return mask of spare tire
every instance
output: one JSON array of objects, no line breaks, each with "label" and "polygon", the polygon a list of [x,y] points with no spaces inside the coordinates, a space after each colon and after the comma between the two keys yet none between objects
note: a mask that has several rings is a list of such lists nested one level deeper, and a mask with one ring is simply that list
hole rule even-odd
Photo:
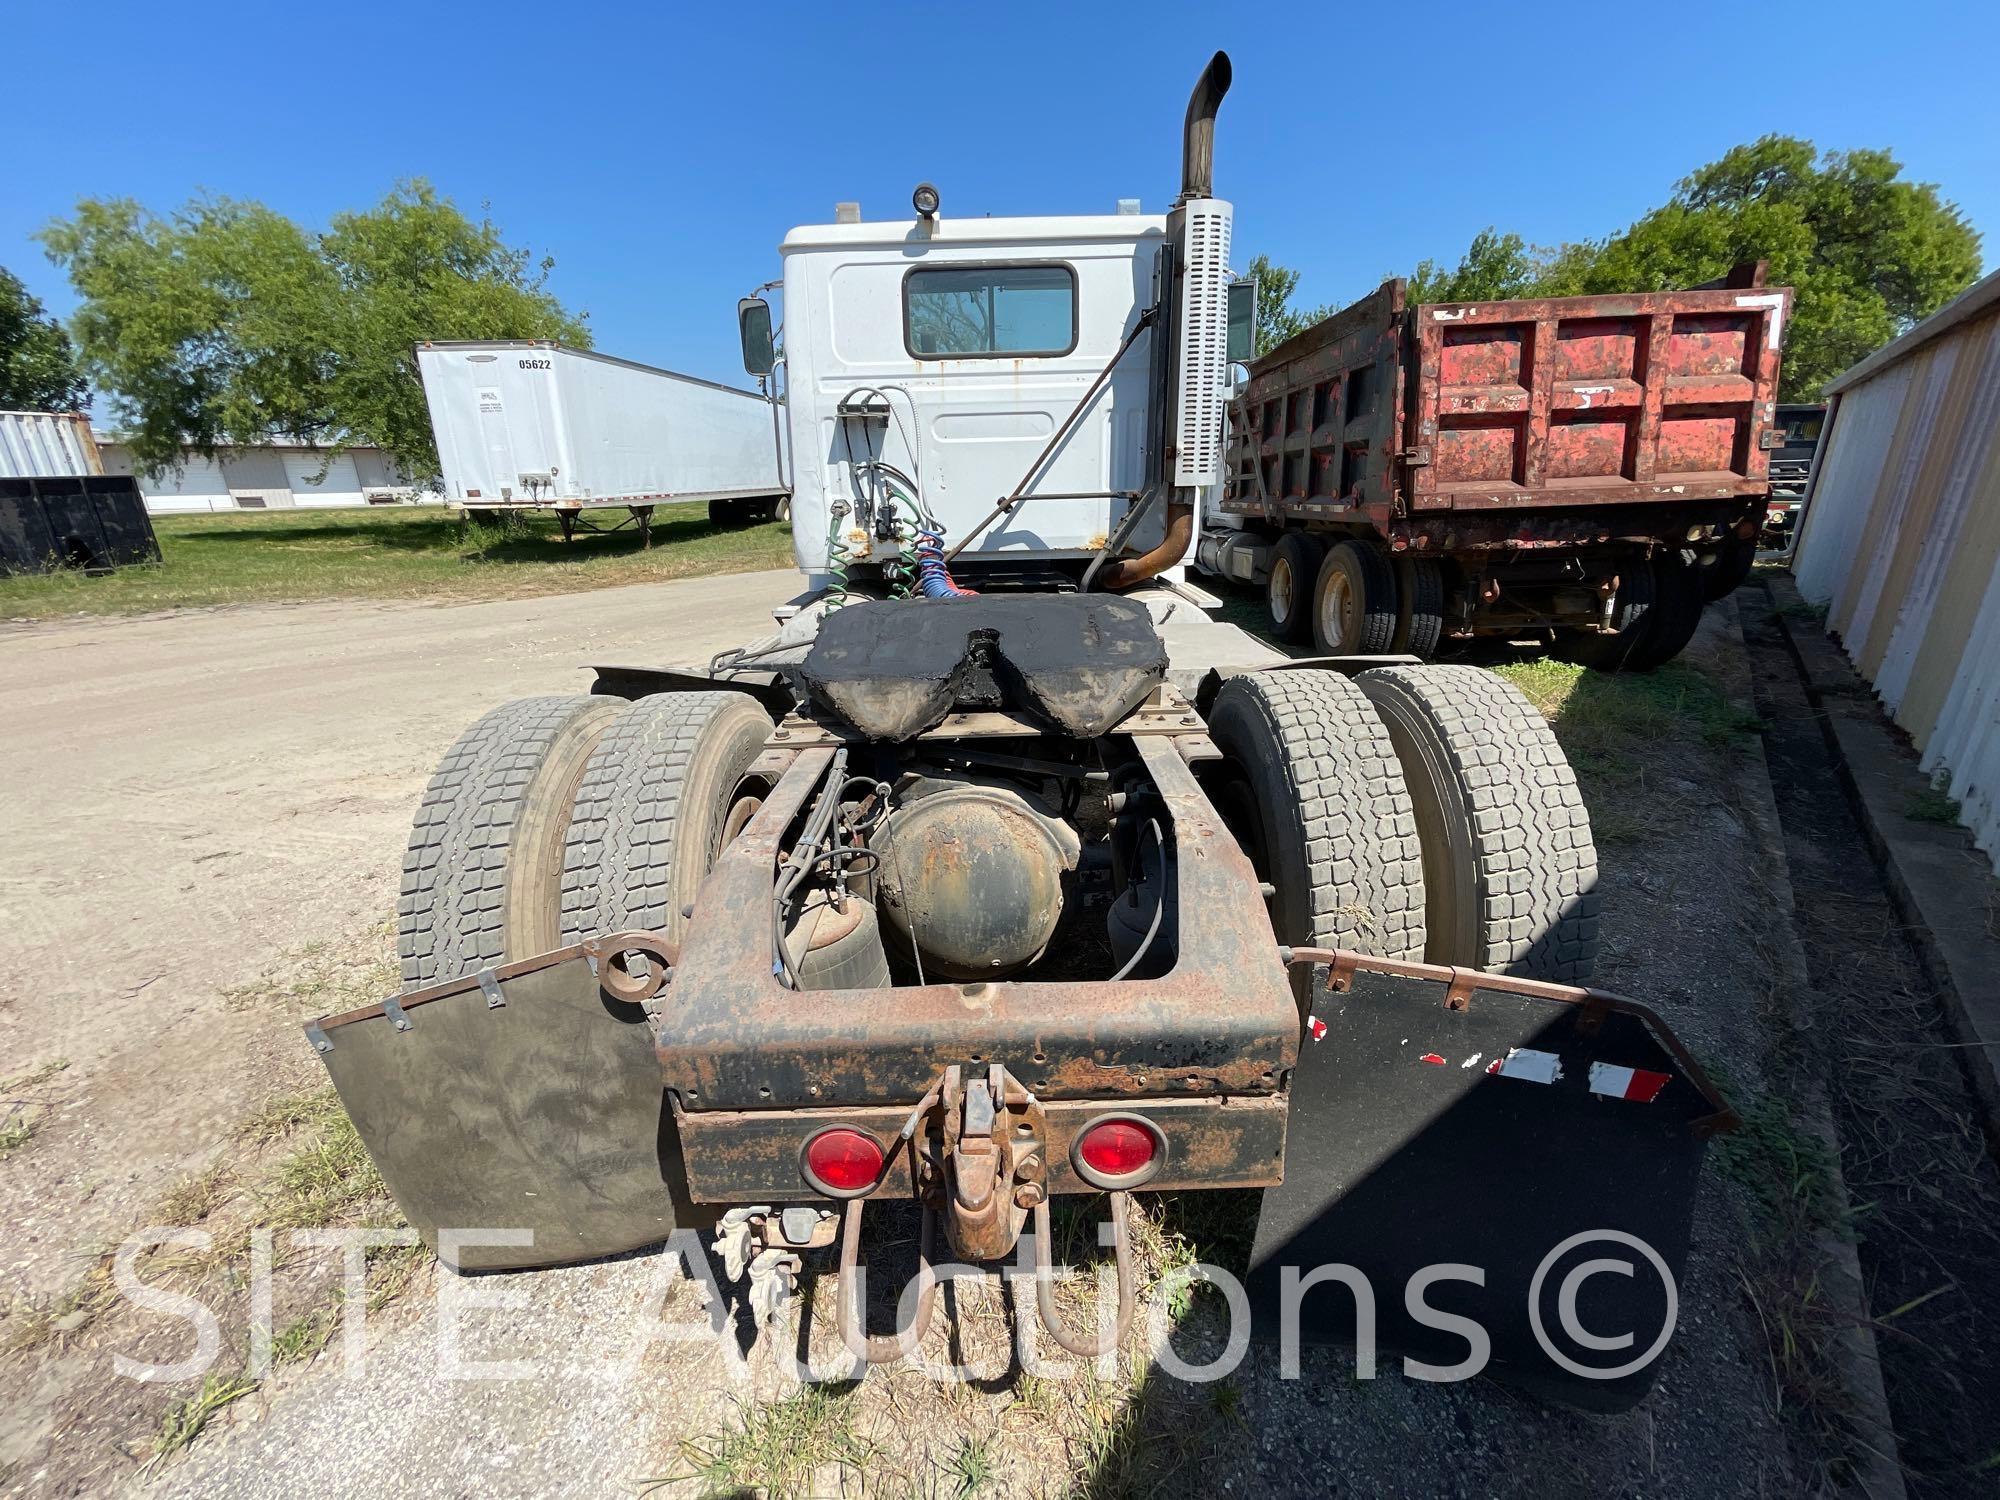
[{"label": "spare tire", "polygon": [[1581,984],[1592,972],[1598,945],[1597,866],[1588,816],[1572,770],[1547,721],[1511,683],[1479,667],[1449,665],[1373,669],[1355,679],[1387,727],[1408,788],[1422,851],[1427,961],[1544,980]]}]

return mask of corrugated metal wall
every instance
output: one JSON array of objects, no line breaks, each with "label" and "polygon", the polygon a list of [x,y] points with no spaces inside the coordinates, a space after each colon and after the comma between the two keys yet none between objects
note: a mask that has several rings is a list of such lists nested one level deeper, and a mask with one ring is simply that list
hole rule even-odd
[{"label": "corrugated metal wall", "polygon": [[99,474],[103,472],[98,449],[86,418],[80,414],[8,411],[0,411],[0,477],[57,477]]},{"label": "corrugated metal wall", "polygon": [[1967,824],[2000,873],[2000,276],[1994,276],[1910,334],[1829,385],[1836,403],[1793,564],[1802,595],[1828,607],[1828,626],[1920,751],[1924,769],[1949,773],[1949,792],[1962,803]]}]

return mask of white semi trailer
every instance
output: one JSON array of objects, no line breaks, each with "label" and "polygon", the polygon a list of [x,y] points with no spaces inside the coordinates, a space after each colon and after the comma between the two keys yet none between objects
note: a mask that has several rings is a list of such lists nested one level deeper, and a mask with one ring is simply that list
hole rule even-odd
[{"label": "white semi trailer", "polygon": [[625,507],[640,531],[647,538],[655,504],[704,501],[718,525],[783,515],[788,508],[782,430],[772,403],[760,395],[654,367],[542,341],[438,342],[420,344],[416,354],[437,442],[449,506],[473,512],[552,510],[569,538],[588,508]]}]

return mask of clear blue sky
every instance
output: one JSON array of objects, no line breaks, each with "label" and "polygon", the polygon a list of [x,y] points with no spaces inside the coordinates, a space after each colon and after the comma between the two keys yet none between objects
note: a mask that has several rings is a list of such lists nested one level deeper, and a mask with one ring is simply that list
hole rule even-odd
[{"label": "clear blue sky", "polygon": [[1303,271],[1302,299],[1345,302],[1427,255],[1451,261],[1489,223],[1544,244],[1611,232],[1666,197],[1679,176],[1735,144],[1778,130],[1830,147],[1891,147],[1916,179],[1938,183],[1986,235],[1987,266],[2000,262],[2000,92],[1978,77],[2000,36],[1991,4],[1645,5],[1534,6],[1373,4],[1101,7],[1016,4],[751,6],[352,0],[338,5],[113,2],[79,7],[11,0],[0,9],[0,41],[17,83],[0,158],[0,259],[62,316],[75,298],[29,234],[85,195],[127,195],[162,213],[201,189],[262,201],[309,225],[374,201],[400,176],[426,176],[471,213],[486,204],[511,241],[555,256],[554,291],[589,317],[601,350],[738,383],[734,299],[777,273],[776,243],[792,224],[830,220],[835,200],[859,199],[868,218],[902,215],[917,180],[937,182],[946,215],[1103,212],[1128,195],[1159,211],[1176,189],[1180,117],[1199,66],[1216,46],[1231,51],[1236,78],[1218,127],[1217,191],[1237,204],[1237,263],[1260,251]]}]

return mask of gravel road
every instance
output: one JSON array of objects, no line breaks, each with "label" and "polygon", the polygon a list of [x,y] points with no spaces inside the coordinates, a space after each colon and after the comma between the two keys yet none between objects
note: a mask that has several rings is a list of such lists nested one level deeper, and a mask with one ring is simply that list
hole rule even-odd
[{"label": "gravel road", "polygon": [[470,720],[504,698],[588,689],[587,662],[689,662],[771,629],[770,609],[797,591],[798,574],[772,571],[535,599],[446,606],[350,602],[226,609],[129,620],[0,627],[0,772],[8,809],[0,862],[0,1077],[61,1057],[69,1061],[59,1122],[0,1169],[0,1220],[11,1227],[0,1273],[15,1294],[50,1293],[72,1277],[76,1249],[125,1230],[137,1200],[149,1200],[265,1092],[272,1046],[293,1050],[297,1039],[230,1006],[228,994],[268,973],[276,957],[316,942],[343,943],[391,915],[411,812],[437,759]]}]

